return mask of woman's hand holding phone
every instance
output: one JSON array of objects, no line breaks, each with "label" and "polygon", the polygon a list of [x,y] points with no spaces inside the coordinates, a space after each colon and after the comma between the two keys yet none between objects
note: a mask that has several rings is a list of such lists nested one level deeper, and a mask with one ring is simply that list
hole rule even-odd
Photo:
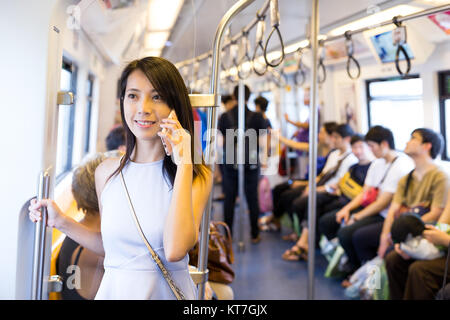
[{"label": "woman's hand holding phone", "polygon": [[174,110],[173,109],[167,118],[161,120],[160,126],[163,128],[158,134],[161,138],[167,154],[172,156],[172,159],[176,165],[187,164],[192,164],[191,155],[191,137],[189,133],[182,127],[177,118]]}]

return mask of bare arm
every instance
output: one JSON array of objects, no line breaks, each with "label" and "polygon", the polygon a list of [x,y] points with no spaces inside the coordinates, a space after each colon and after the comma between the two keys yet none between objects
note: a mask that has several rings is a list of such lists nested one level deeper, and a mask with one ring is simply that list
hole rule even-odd
[{"label": "bare arm", "polygon": [[299,122],[291,120],[289,118],[287,114],[285,114],[285,118],[287,122],[299,128],[301,128],[308,129],[309,127],[309,123],[307,122]]},{"label": "bare arm", "polygon": [[389,192],[384,192],[379,195],[375,201],[366,207],[362,210],[355,214],[357,219],[360,220],[363,218],[371,216],[377,214],[388,206],[391,201],[393,197],[393,194]]},{"label": "bare arm", "polygon": [[[438,222],[448,224],[450,224],[450,196],[449,198],[448,196],[447,201],[445,208],[438,221]],[[450,190],[449,192],[449,197],[450,195]]]},{"label": "bare arm", "polygon": [[280,138],[280,142],[292,148],[297,150],[309,152],[309,143],[302,142],[298,142],[293,140],[288,139],[280,135],[279,140]]},{"label": "bare arm", "polygon": [[178,167],[173,189],[172,198],[165,224],[164,230],[163,243],[166,257],[168,261],[173,262],[178,261],[184,258],[188,252],[197,242],[199,230],[203,213],[205,209],[210,192],[212,188],[212,179],[211,170],[204,168],[206,175],[206,179],[199,177],[192,181],[193,174],[192,165],[184,164]]},{"label": "bare arm", "polygon": [[[81,224],[72,218],[65,215],[53,200],[47,199],[40,201],[32,200],[30,207],[30,217],[33,222],[41,219],[41,213],[39,210],[43,207],[47,207],[47,223],[49,227],[56,228],[82,246],[101,256],[105,255],[102,239],[100,231],[92,230]],[[111,159],[107,159],[98,166],[95,173],[95,179],[97,194],[97,198],[99,199],[107,179],[114,169],[112,169],[118,162],[118,160]],[[100,215],[102,210],[100,200],[99,203]]]}]

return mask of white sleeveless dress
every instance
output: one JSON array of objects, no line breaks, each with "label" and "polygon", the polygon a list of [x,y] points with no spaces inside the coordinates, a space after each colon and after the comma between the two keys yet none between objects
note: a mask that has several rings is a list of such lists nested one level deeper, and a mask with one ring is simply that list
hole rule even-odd
[{"label": "white sleeveless dress", "polygon": [[[135,300],[148,299],[176,299],[174,295],[153,259],[139,234],[130,211],[127,199],[119,176],[115,176],[106,183],[100,199],[102,207],[101,231],[105,255],[104,264],[105,272],[95,299],[118,299],[122,300],[131,299]],[[171,189],[163,175],[163,160],[149,163],[139,163],[129,162],[122,171],[137,216],[146,237],[172,277],[187,299],[197,299],[197,290],[189,274],[188,267],[188,254],[183,260],[176,262],[168,262],[165,257],[163,245],[163,230],[172,194]]]}]

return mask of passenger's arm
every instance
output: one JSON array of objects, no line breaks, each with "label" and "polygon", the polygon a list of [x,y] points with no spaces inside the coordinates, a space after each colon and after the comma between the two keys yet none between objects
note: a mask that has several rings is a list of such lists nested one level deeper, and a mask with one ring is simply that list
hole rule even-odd
[{"label": "passenger's arm", "polygon": [[298,122],[290,120],[288,115],[289,114],[285,113],[285,120],[289,123],[299,128],[309,129],[309,123],[307,122]]},{"label": "passenger's arm", "polygon": [[288,139],[280,135],[279,138],[280,142],[292,148],[297,150],[309,152],[309,143],[302,142],[298,142],[290,139]]},{"label": "passenger's arm", "polygon": [[379,195],[375,201],[366,207],[364,209],[353,215],[353,219],[356,221],[377,214],[387,207],[391,201],[393,197],[393,193],[388,192],[384,192]]},{"label": "passenger's arm", "polygon": [[209,169],[204,168],[206,179],[199,176],[193,181],[193,169],[192,165],[185,164],[178,166],[172,193],[172,199],[170,205],[164,228],[163,243],[166,257],[169,262],[173,262],[178,261],[184,258],[190,249],[192,249],[197,241],[202,216],[206,206],[208,198],[212,188],[212,175]]},{"label": "passenger's arm", "polygon": [[438,221],[440,217],[443,212],[444,208],[434,207],[432,207],[431,210],[422,216],[422,221],[427,222],[434,222]]},{"label": "passenger's arm", "polygon": [[[90,229],[70,217],[65,215],[53,200],[49,199],[45,199],[38,202],[34,198],[30,204],[30,219],[35,222],[41,219],[41,213],[39,210],[43,207],[47,207],[47,225],[52,228],[56,228],[83,247],[88,249],[101,256],[105,255],[102,239],[100,231]],[[95,182],[97,194],[97,198],[99,199],[102,191],[107,180],[118,164],[118,159],[107,159],[100,164],[96,169],[95,174]],[[100,216],[102,211],[100,199],[98,200]]]},{"label": "passenger's arm", "polygon": [[104,250],[100,232],[90,229],[64,214],[53,200],[49,199],[44,199],[40,201],[33,199],[30,204],[29,211],[30,209],[30,218],[34,223],[42,219],[42,215],[39,210],[43,207],[47,207],[47,225],[52,228],[56,228],[82,246],[92,251],[101,256],[104,256]]},{"label": "passenger's arm", "polygon": [[213,183],[213,179],[211,171],[205,166],[200,167],[204,175],[200,174],[194,179],[191,151],[191,137],[189,133],[183,129],[177,119],[163,119],[160,127],[169,129],[167,131],[158,133],[166,142],[172,155],[173,159],[177,166],[177,169],[173,185],[172,194],[164,226],[163,239],[163,243],[166,259],[170,262],[178,261],[184,258],[190,249],[192,249],[197,241],[201,221]]},{"label": "passenger's arm", "polygon": [[344,219],[346,224],[350,216],[350,212],[360,207],[361,201],[362,201],[364,192],[369,188],[371,187],[364,185],[363,189],[364,190],[360,193],[346,205],[342,208],[336,213],[336,220],[339,224],[343,218]]}]

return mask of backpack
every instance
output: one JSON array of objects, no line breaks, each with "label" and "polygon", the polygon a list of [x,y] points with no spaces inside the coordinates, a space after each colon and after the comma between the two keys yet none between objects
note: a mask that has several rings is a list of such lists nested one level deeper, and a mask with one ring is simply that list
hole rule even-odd
[{"label": "backpack", "polygon": [[258,196],[259,208],[261,213],[269,212],[273,210],[272,192],[268,178],[264,176],[260,179],[258,187]]}]

